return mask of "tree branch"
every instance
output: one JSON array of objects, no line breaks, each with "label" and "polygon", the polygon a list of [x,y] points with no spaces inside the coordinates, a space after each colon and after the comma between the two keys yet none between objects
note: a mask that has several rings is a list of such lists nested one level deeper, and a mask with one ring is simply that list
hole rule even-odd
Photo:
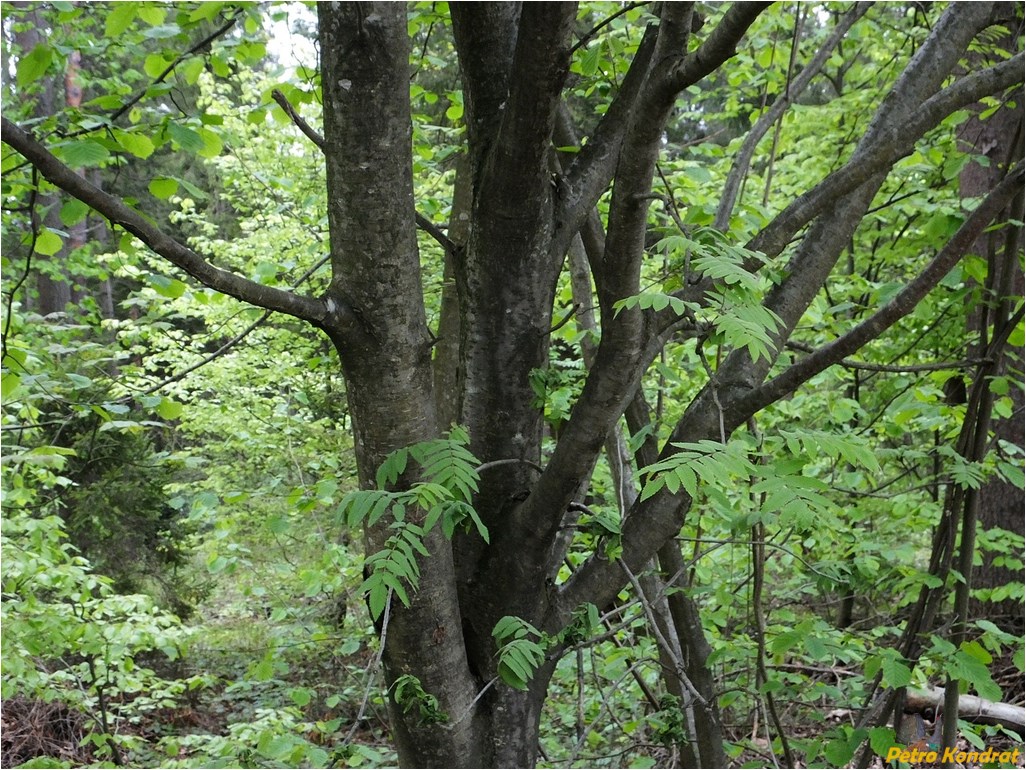
[{"label": "tree branch", "polygon": [[[264,324],[272,316],[272,311],[265,311],[259,318],[212,353],[173,375],[157,383],[148,386],[140,392],[131,394],[119,400],[124,401],[129,401],[139,396],[146,395],[156,392],[171,384],[182,380],[193,372],[219,358],[248,336],[252,332]],[[297,288],[328,262],[331,254],[324,256],[301,276],[293,285],[293,289]]]},{"label": "tree branch", "polygon": [[318,132],[299,114],[280,90],[274,89],[272,92],[273,99],[307,138],[323,151],[325,146],[325,141],[323,136]]},{"label": "tree branch", "polygon": [[443,249],[450,257],[456,257],[459,251],[459,247],[436,225],[419,212],[415,212],[415,218],[417,226],[422,230],[429,234]]},{"label": "tree branch", "polygon": [[510,88],[495,141],[487,160],[489,172],[484,178],[491,182],[488,190],[481,190],[482,197],[499,200],[519,200],[531,205],[540,180],[546,175],[555,115],[569,66],[569,50],[568,41],[575,18],[576,3],[530,3],[522,7],[510,77]]},{"label": "tree branch", "polygon": [[678,64],[672,67],[662,78],[661,88],[668,89],[675,94],[694,84],[715,70],[736,54],[737,45],[758,16],[772,4],[768,2],[736,2],[725,14],[717,26],[697,50],[688,55]]},{"label": "tree branch", "polygon": [[1020,163],[984,200],[963,224],[952,238],[918,276],[914,279],[885,306],[847,333],[813,353],[731,405],[731,409],[743,413],[752,414],[791,392],[820,372],[843,359],[880,335],[911,311],[961,259],[984,229],[1022,188],[1024,177],[1024,166]]},{"label": "tree branch", "polygon": [[208,287],[254,305],[293,316],[320,326],[328,314],[327,307],[321,300],[266,286],[213,266],[200,255],[162,231],[141,214],[128,206],[120,199],[97,188],[58,159],[30,135],[8,119],[2,117],[2,141],[24,156],[47,180],[88,205],[111,221],[136,236],[152,250]]},{"label": "tree branch", "polygon": [[[614,99],[585,144],[569,164],[564,176],[566,191],[557,220],[570,237],[578,231],[609,184],[619,159],[622,142],[627,130],[635,103],[648,74],[658,34],[658,26],[652,23],[647,28],[626,75]],[[561,146],[576,145],[581,141],[565,102],[557,115],[555,130],[556,142]]]},{"label": "tree branch", "polygon": [[[1021,82],[1024,55],[1020,53],[1012,58],[990,68],[972,73],[926,99],[919,105],[910,105],[902,99],[903,109],[899,111],[895,107],[899,100],[892,100],[887,111],[889,121],[874,120],[873,136],[867,134],[846,164],[825,177],[815,186],[795,199],[745,246],[748,250],[760,252],[770,259],[780,254],[799,230],[829,209],[838,198],[849,194],[874,176],[886,170],[913,151],[918,140],[952,113],[989,95],[1017,85]],[[706,292],[712,287],[712,280],[705,278],[694,284],[674,292],[673,296],[686,301],[704,304]],[[960,54],[957,50],[949,53],[950,59],[946,64],[948,71],[954,66]],[[661,314],[659,328],[663,328],[675,318],[666,312]],[[751,261],[746,268],[754,272],[760,265]]]},{"label": "tree branch", "polygon": [[[819,200],[816,215],[833,209],[833,214],[822,219],[820,231],[828,228],[831,220],[853,227],[844,209],[850,203],[865,210],[890,163],[881,162],[879,157],[894,154],[898,141],[910,151],[916,139],[960,105],[979,99],[969,92],[998,85],[1014,85],[1021,75],[1021,58],[967,78],[943,92],[942,100],[931,97],[975,33],[956,27],[949,16],[947,23],[939,26],[906,69],[874,119],[875,135],[864,142],[855,155],[873,156],[878,165],[870,170],[854,167],[851,174],[862,174],[859,180],[835,189],[834,194]],[[728,435],[754,410],[739,408],[745,397],[760,384],[770,366],[764,359],[755,364],[743,349],[732,353],[717,371],[715,378],[696,396],[674,430],[671,442],[721,439],[722,432]],[[633,569],[641,567],[680,527],[691,502],[687,495],[672,496],[664,488],[643,503],[634,504],[623,524],[623,559]],[[565,584],[552,605],[548,617],[556,624],[582,601],[602,602],[614,595],[622,585],[622,577],[608,561],[592,555]],[[781,295],[778,299],[786,305],[786,327],[791,328],[812,281],[790,297]],[[613,247],[616,185],[611,213],[606,262],[603,267],[607,275],[615,269],[608,255],[630,253]],[[560,443],[571,434],[578,411],[587,400],[591,375]],[[836,258],[836,254],[813,257],[820,272]],[[807,240],[808,245],[821,241],[835,249],[836,241],[823,231],[817,239]],[[557,462],[559,445],[549,467],[536,488],[535,494]],[[626,310],[609,327],[615,330]],[[777,254],[797,228],[782,241]],[[909,134],[910,122],[916,126],[916,133]],[[791,267],[802,270],[804,261]],[[669,444],[663,454],[674,451]],[[596,364],[592,376],[601,368]]]},{"label": "tree branch", "polygon": [[581,48],[585,46],[604,28],[621,16],[636,8],[649,4],[650,0],[639,0],[641,1],[631,2],[624,6],[614,13],[593,27],[579,39],[577,43],[573,45],[570,51],[571,55]]},{"label": "tree branch", "polygon": [[125,114],[136,104],[145,97],[150,87],[163,82],[175,69],[180,63],[192,55],[209,47],[212,42],[225,34],[232,29],[243,12],[243,8],[237,8],[229,18],[227,22],[174,59],[148,86],[139,92],[109,116],[108,120],[112,123]]},{"label": "tree branch", "polygon": [[[663,129],[677,94],[654,88],[650,78],[642,87],[634,113],[629,120],[616,167],[616,177],[610,209],[602,281],[598,288],[604,322],[595,362],[588,375],[583,390],[544,473],[511,521],[517,540],[542,550],[552,541],[559,526],[561,514],[575,494],[581,479],[587,477],[613,423],[621,416],[648,363],[652,360],[662,342],[649,332],[643,312],[635,308],[613,315],[613,301],[637,293],[647,220],[647,203],[641,200],[651,189]],[[664,3],[653,54],[656,63],[677,55],[686,48],[694,5],[690,3]],[[642,565],[628,562],[632,569],[640,569]]]},{"label": "tree branch", "polygon": [[[846,369],[880,373],[911,373],[933,371],[962,370],[980,363],[980,359],[966,359],[919,364],[877,364],[845,358],[834,363]],[[786,348],[804,353],[812,353],[818,350],[814,346],[794,341],[787,341]]]},{"label": "tree branch", "polygon": [[475,169],[481,160],[480,155],[493,138],[502,115],[502,105],[507,97],[521,3],[472,2],[451,4],[450,11],[454,42],[457,51],[464,98],[465,116],[472,164]]},{"label": "tree branch", "polygon": [[[271,94],[273,99],[307,138],[323,152],[325,148],[325,138],[303,118],[280,90],[274,89]],[[443,231],[422,214],[416,211],[415,215],[417,226],[433,237],[442,247],[450,255],[455,255],[457,247],[446,235]]]}]

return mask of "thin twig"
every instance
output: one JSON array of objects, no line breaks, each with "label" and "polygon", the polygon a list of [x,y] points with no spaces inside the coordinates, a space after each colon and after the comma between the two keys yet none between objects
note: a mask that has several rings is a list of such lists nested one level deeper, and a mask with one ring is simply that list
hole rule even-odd
[{"label": "thin twig", "polygon": [[[303,118],[280,90],[274,89],[272,93],[272,98],[306,137],[312,142],[323,152],[326,146],[324,137]],[[437,226],[426,217],[418,212],[415,211],[416,225],[434,238],[450,256],[455,256],[459,250],[456,244]]]},{"label": "thin twig", "polygon": [[[379,649],[365,671],[369,673],[380,666],[384,653],[393,594],[393,589],[390,588],[383,612]],[[367,687],[359,710],[351,728],[342,745],[348,745],[352,740],[364,716],[374,684],[370,683]]]},{"label": "thin twig", "polygon": [[540,473],[544,473],[544,468],[537,464],[527,459],[511,458],[513,459],[503,459],[491,461],[482,464],[475,468],[475,472],[479,474],[483,471],[495,467],[512,464],[522,464],[530,467]]},{"label": "thin twig", "polygon": [[39,229],[36,222],[35,208],[38,191],[38,171],[33,165],[32,170],[32,186],[28,205],[31,234],[28,254],[26,260],[25,271],[9,293],[6,309],[6,318],[0,346],[2,353],[2,358],[6,360],[8,353],[8,340],[13,314],[12,310],[14,299],[18,291],[27,279],[31,271],[32,258],[39,235]]},{"label": "thin twig", "polygon": [[[840,367],[851,369],[887,373],[908,373],[965,369],[983,362],[982,359],[965,359],[954,361],[923,364],[898,365],[892,364],[876,364],[865,362],[855,361],[846,357],[837,363]],[[805,353],[811,353],[815,351],[815,347],[801,342],[787,341],[786,348]]]},{"label": "thin twig", "polygon": [[569,52],[571,56],[578,50],[589,43],[595,36],[600,31],[611,23],[617,18],[625,14],[634,9],[648,4],[647,0],[640,2],[634,2],[630,3],[595,26],[581,37],[579,41],[571,48]]},{"label": "thin twig", "polygon": [[478,693],[468,706],[460,717],[454,721],[443,725],[443,729],[451,730],[469,716],[476,704],[483,696],[500,678],[496,676],[491,679]]},{"label": "thin twig", "polygon": [[622,558],[618,556],[617,560],[639,598],[643,609],[654,636],[659,644],[674,663],[675,672],[680,682],[696,702],[707,710],[710,705],[693,684],[685,672],[683,662],[675,652],[659,628],[653,612],[637,578]]},{"label": "thin twig", "polygon": [[581,309],[581,305],[575,304],[566,314],[562,319],[549,329],[548,334],[551,334],[567,324]]},{"label": "thin twig", "polygon": [[[252,332],[266,322],[274,312],[267,309],[260,317],[249,326],[215,351],[194,364],[157,384],[153,385],[138,393],[123,397],[118,401],[126,401],[141,396],[150,394],[181,380],[193,372],[220,357],[244,339]],[[330,259],[329,254],[317,262],[300,277],[293,286],[295,290],[306,281]]]},{"label": "thin twig", "polygon": [[[213,41],[225,34],[232,28],[243,13],[243,8],[238,8],[225,24],[181,54],[158,75],[150,85],[140,91],[133,97],[109,116],[108,121],[112,123],[129,111],[132,107],[145,97],[150,87],[163,82],[175,69],[181,62],[210,45]],[[87,131],[84,129],[71,135],[71,137]]]}]

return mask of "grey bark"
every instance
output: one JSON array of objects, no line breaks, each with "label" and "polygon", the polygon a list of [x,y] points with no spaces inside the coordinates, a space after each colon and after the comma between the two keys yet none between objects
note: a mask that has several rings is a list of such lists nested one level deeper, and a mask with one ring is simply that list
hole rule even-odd
[{"label": "grey bark", "polygon": [[[331,315],[325,325],[339,353],[345,375],[361,485],[372,488],[376,469],[392,450],[437,436],[431,377],[431,338],[426,325],[416,237],[411,164],[411,124],[408,90],[409,43],[403,4],[383,3],[323,4],[318,7],[322,65],[331,76],[324,78],[324,151],[327,164],[332,281],[324,303],[348,311]],[[393,599],[385,638],[384,667],[389,686],[401,674],[415,673],[425,690],[437,696],[442,710],[452,715],[465,713],[476,695],[476,685],[466,668],[450,545],[436,528],[425,543],[432,555],[422,559],[420,586],[406,609]],[[481,767],[484,757],[478,721],[474,715],[444,731],[419,723],[416,714],[408,714],[389,696],[393,735],[402,764],[430,767]],[[389,533],[383,523],[365,531],[368,554],[380,550]],[[443,629],[433,636],[425,629]]]}]

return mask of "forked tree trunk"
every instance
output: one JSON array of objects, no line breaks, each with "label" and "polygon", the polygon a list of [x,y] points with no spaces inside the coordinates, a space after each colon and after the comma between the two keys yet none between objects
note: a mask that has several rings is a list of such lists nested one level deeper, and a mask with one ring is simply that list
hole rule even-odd
[{"label": "forked tree trunk", "polygon": [[[662,490],[630,506],[622,524],[622,559],[594,552],[558,587],[553,584],[564,556],[568,512],[661,345],[689,320],[632,307],[615,314],[615,303],[638,294],[656,159],[677,96],[728,60],[764,5],[734,3],[697,47],[689,45],[694,5],[663,2],[604,115],[563,174],[551,174],[552,135],[571,55],[569,43],[577,8],[565,3],[454,3],[451,13],[467,111],[468,149],[456,211],[469,216],[451,231],[459,246],[448,254],[456,289],[444,302],[442,324],[447,342],[433,373],[434,339],[427,327],[415,230],[406,6],[391,1],[318,5],[332,281],[319,299],[262,285],[216,267],[115,198],[86,183],[19,126],[3,119],[3,138],[55,184],[70,191],[207,286],[253,304],[304,319],[327,332],[338,351],[346,379],[360,484],[371,488],[378,466],[393,451],[438,436],[454,415],[467,426],[483,468],[474,506],[490,532],[488,545],[475,533],[446,540],[437,529],[424,540],[430,555],[418,560],[421,578],[407,608],[395,599],[382,618],[383,656],[393,737],[402,765],[428,767],[532,766],[536,758],[541,713],[559,649],[554,649],[522,693],[496,680],[494,624],[512,614],[555,636],[585,602],[605,606],[658,555],[665,573],[680,569],[680,552],[669,552],[692,503],[689,495]],[[1019,81],[1022,57],[964,77],[940,91],[975,34],[991,23],[988,3],[949,7],[884,100],[850,159],[809,192],[796,198],[746,246],[776,260],[797,235],[783,278],[764,296],[764,305],[782,319],[772,345],[778,352],[830,276],[891,166],[951,112]],[[740,347],[727,354],[672,431],[670,442],[723,441],[748,418],[881,334],[912,309],[952,266],[1022,183],[1021,167],[982,202],[951,241],[894,300],[850,332],[767,380],[771,362]],[[565,253],[579,231],[598,244],[588,220],[612,182],[607,239],[592,256],[604,324],[588,379],[554,451],[541,468],[542,417],[529,385],[530,371],[546,363],[554,294]],[[692,656],[687,673],[707,701],[715,694],[695,605],[671,599],[672,622]],[[395,701],[393,684],[402,675],[415,676],[449,721],[430,725]],[[713,765],[722,754],[714,708],[699,735],[697,761]],[[706,302],[711,278],[691,275],[676,299]],[[366,551],[378,552],[390,534],[386,517],[364,531]],[[396,482],[397,489],[416,481],[412,470]],[[660,459],[677,451],[667,442]]]}]

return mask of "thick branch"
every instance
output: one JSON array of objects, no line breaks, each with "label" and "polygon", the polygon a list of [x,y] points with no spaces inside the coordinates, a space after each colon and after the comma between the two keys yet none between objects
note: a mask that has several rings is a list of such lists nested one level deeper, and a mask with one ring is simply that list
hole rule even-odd
[{"label": "thick branch", "polygon": [[[614,99],[586,143],[576,155],[567,170],[564,178],[566,193],[561,204],[562,209],[558,217],[564,229],[571,237],[582,225],[609,184],[619,159],[620,150],[638,96],[648,74],[658,34],[658,26],[653,24],[648,26],[628,71]],[[577,145],[580,140],[568,108],[564,103],[557,118],[555,133],[557,143],[561,146]]]},{"label": "thick branch", "polygon": [[[600,297],[604,324],[596,360],[548,466],[511,523],[517,542],[525,542],[541,551],[553,539],[567,504],[572,500],[581,481],[587,477],[613,423],[620,417],[647,364],[656,353],[640,310],[624,310],[614,318],[610,301],[637,293],[647,218],[647,201],[642,198],[650,190],[662,132],[672,106],[673,94],[652,93],[646,84],[639,99],[637,112],[632,115],[618,162],[611,206]],[[690,30],[692,7],[689,3],[664,4],[654,54],[656,60],[684,49]],[[641,565],[629,563],[633,570]]]},{"label": "thick branch", "polygon": [[[692,19],[684,7],[665,7],[660,25],[648,28],[619,93],[593,134],[566,173],[567,193],[563,201],[560,216],[564,237],[557,243],[564,252],[573,236],[582,226],[611,179],[620,161],[621,146],[629,130],[639,131],[638,122],[647,124],[649,134],[660,135],[665,118],[662,114],[682,90],[713,71],[734,55],[738,42],[768,3],[736,3],[727,13],[699,49],[683,58]],[[661,73],[649,72],[652,67],[662,66],[679,58],[681,62]],[[569,125],[564,114],[563,136],[570,136]],[[622,170],[616,170],[617,178],[623,178]]]},{"label": "thick branch", "polygon": [[510,79],[510,88],[496,140],[489,159],[487,179],[492,183],[484,195],[494,194],[496,200],[531,200],[536,196],[538,179],[547,172],[553,125],[561,91],[569,68],[569,39],[576,14],[576,3],[529,3],[522,8]]},{"label": "thick branch", "polygon": [[475,169],[481,159],[476,155],[483,151],[493,138],[502,115],[502,105],[506,99],[520,12],[520,3],[469,2],[452,4],[450,11],[455,46],[458,54],[463,91],[469,146],[473,154],[472,165]]},{"label": "thick branch", "polygon": [[718,68],[735,55],[737,45],[758,16],[772,4],[768,2],[737,2],[726,12],[718,25],[697,50],[688,55],[665,75],[662,87],[670,90],[675,94],[696,83]]},{"label": "thick branch", "polygon": [[200,255],[159,229],[141,214],[128,206],[120,199],[97,188],[58,159],[30,135],[8,119],[2,118],[2,141],[17,151],[36,167],[46,179],[137,237],[155,252],[183,270],[207,287],[260,307],[284,313],[320,325],[329,313],[323,301],[261,284],[213,266]]},{"label": "thick branch", "polygon": [[[875,175],[881,173],[912,152],[918,140],[952,113],[978,101],[983,97],[1017,85],[1021,80],[1024,54],[1020,53],[1014,57],[993,67],[973,73],[932,96],[910,114],[898,116],[890,127],[876,130],[876,139],[863,143],[844,166],[828,175],[813,188],[799,196],[773,219],[768,225],[746,244],[747,248],[772,258],[780,254],[799,230],[829,209],[837,199],[850,193]],[[704,303],[706,293],[712,286],[712,280],[706,278],[675,293],[673,295],[686,301]],[[677,317],[665,310],[661,315],[659,325],[661,329]],[[757,262],[745,266],[754,272],[758,267]]]},{"label": "thick branch", "polygon": [[[851,231],[861,215],[852,218],[849,206],[865,211],[888,166],[913,148],[915,139],[960,106],[980,98],[970,91],[1015,84],[1022,70],[1019,61],[968,77],[938,95],[944,98],[931,98],[974,34],[958,28],[957,20],[948,16],[914,58],[874,118],[874,136],[856,149],[856,156],[875,161],[875,167],[866,170],[857,163],[848,164],[852,176],[829,195],[818,199],[816,213],[803,222],[830,211],[821,221],[807,251],[812,252],[814,241],[835,253],[810,257],[823,281],[836,255],[838,239],[826,233],[832,221]],[[713,381],[696,397],[674,431],[673,441],[717,440],[730,433],[751,411],[738,408],[744,398],[760,384],[769,366],[766,361],[753,362],[745,351],[737,351],[724,362]],[[661,492],[632,508],[623,526],[624,559],[629,566],[643,564],[681,525],[690,500]],[[622,586],[622,578],[606,560],[592,556],[569,580],[551,608],[552,617],[560,618],[582,601],[604,602]],[[776,308],[785,319],[785,329],[790,327],[814,279],[791,296],[780,295]],[[624,253],[613,245],[616,185],[604,269],[607,276],[619,268],[611,257],[624,258]],[[571,434],[578,411],[588,400],[588,386],[601,367],[597,362],[560,444]],[[967,22],[971,30],[980,26],[973,10]],[[798,228],[794,228],[773,253],[778,253]],[[546,474],[558,463],[559,445]],[[614,331],[627,311],[609,326]],[[804,269],[809,260],[791,266]]]},{"label": "thick branch", "polygon": [[847,333],[803,359],[737,402],[731,407],[742,413],[752,414],[791,392],[820,372],[843,359],[877,337],[910,312],[943,278],[958,262],[989,223],[995,218],[1022,187],[1024,178],[1023,167],[1021,163],[987,197],[962,225],[953,237],[919,275],[914,279],[884,307]]}]

